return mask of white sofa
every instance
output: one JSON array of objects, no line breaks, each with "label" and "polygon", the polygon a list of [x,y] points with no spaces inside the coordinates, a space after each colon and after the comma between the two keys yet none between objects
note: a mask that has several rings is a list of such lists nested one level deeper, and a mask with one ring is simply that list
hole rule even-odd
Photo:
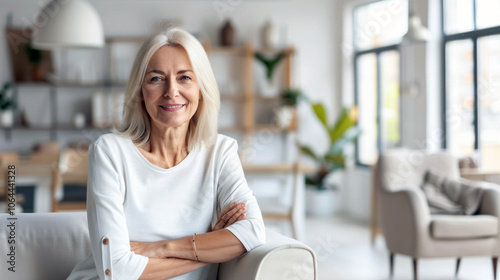
[{"label": "white sofa", "polygon": [[[21,213],[11,217],[7,214],[0,214],[0,251],[2,255],[0,263],[0,279],[18,280],[51,280],[66,279],[75,265],[89,255],[90,249],[86,212],[63,212],[61,213]],[[300,242],[271,231],[266,232],[267,243],[255,249],[239,258],[220,265],[219,274],[219,279],[223,280],[268,279],[317,279],[317,265],[315,253],[312,249]],[[14,257],[8,255],[12,255],[10,246],[15,246]],[[15,272],[9,271],[11,265],[15,265]],[[11,257],[15,262],[10,263]],[[15,222],[15,227],[10,223]],[[15,239],[15,244],[11,241]]]}]

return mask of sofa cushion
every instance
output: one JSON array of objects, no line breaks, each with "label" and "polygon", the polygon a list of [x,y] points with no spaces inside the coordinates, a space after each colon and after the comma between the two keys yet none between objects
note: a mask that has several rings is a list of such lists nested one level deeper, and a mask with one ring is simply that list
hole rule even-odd
[{"label": "sofa cushion", "polygon": [[432,215],[431,228],[431,237],[438,239],[472,239],[484,237],[496,237],[498,233],[498,220],[496,217],[489,215],[456,216],[452,215]]}]

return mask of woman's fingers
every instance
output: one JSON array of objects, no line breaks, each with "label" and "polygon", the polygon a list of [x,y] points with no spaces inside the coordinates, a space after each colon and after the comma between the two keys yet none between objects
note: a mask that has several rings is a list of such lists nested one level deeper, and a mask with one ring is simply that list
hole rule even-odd
[{"label": "woman's fingers", "polygon": [[236,222],[240,216],[242,214],[246,212],[246,207],[245,203],[239,203],[238,206],[232,209],[226,213],[226,217],[222,217],[222,221],[223,219],[225,222],[224,228]]},{"label": "woman's fingers", "polygon": [[245,203],[239,203],[233,202],[227,207],[226,207],[220,215],[213,229],[213,231],[219,230],[228,226],[232,224],[237,221],[244,219],[244,216],[242,219],[241,214],[246,212],[246,207]]},{"label": "woman's fingers", "polygon": [[225,225],[224,227],[227,227],[233,224],[238,221],[243,220],[245,215],[245,210],[241,209],[232,216]]}]

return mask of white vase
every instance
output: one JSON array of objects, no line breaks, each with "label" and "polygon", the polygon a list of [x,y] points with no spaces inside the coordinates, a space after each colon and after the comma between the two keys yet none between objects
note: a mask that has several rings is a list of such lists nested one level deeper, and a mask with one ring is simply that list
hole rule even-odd
[{"label": "white vase", "polygon": [[311,216],[318,217],[324,217],[332,215],[338,206],[338,193],[335,191],[330,189],[322,190],[318,190],[313,187],[306,187],[306,213]]},{"label": "white vase", "polygon": [[84,114],[82,113],[78,113],[76,114],[75,114],[73,122],[75,127],[80,129],[85,127],[86,119]]},{"label": "white vase", "polygon": [[14,118],[13,110],[9,109],[7,110],[1,111],[0,116],[0,120],[2,128],[3,127],[11,127],[13,126]]},{"label": "white vase", "polygon": [[262,45],[265,48],[273,49],[278,47],[280,38],[279,30],[275,24],[270,20],[267,20],[263,27],[261,31],[261,35]]},{"label": "white vase", "polygon": [[285,129],[290,127],[291,125],[294,114],[294,107],[292,106],[281,106],[283,107],[276,108],[274,111],[275,121],[277,125],[281,128]]}]

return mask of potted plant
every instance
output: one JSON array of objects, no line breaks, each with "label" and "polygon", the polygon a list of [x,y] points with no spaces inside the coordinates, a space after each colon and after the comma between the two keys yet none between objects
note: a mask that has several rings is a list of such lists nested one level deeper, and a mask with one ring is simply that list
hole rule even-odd
[{"label": "potted plant", "polygon": [[27,54],[28,58],[29,61],[32,66],[32,71],[31,76],[33,81],[43,81],[43,70],[41,66],[42,57],[42,53],[40,50],[36,49],[33,48],[30,43],[26,45],[26,49],[25,50]]},{"label": "potted plant", "polygon": [[289,88],[284,90],[281,96],[284,104],[281,106],[275,109],[274,113],[275,115],[277,125],[285,129],[290,129],[292,130],[296,128],[297,124],[297,118],[296,107],[300,99],[305,99],[305,95],[303,95],[301,89],[293,89]]},{"label": "potted plant", "polygon": [[327,151],[324,155],[318,155],[309,147],[305,146],[301,146],[301,150],[303,154],[314,160],[318,167],[317,172],[310,176],[306,176],[306,207],[309,214],[320,216],[332,214],[335,209],[335,197],[338,196],[339,182],[333,183],[326,179],[338,171],[345,169],[345,164],[344,147],[357,139],[361,132],[357,125],[357,107],[347,108],[343,108],[336,122],[331,127],[328,123],[327,118],[327,113],[322,103],[313,103],[311,105],[314,112],[329,136],[329,147]]},{"label": "potted plant", "polygon": [[9,83],[5,83],[1,89],[0,92],[0,122],[2,127],[12,127],[13,123],[13,109],[15,109],[15,103],[12,98],[7,98],[7,93],[10,88],[10,84]]}]

